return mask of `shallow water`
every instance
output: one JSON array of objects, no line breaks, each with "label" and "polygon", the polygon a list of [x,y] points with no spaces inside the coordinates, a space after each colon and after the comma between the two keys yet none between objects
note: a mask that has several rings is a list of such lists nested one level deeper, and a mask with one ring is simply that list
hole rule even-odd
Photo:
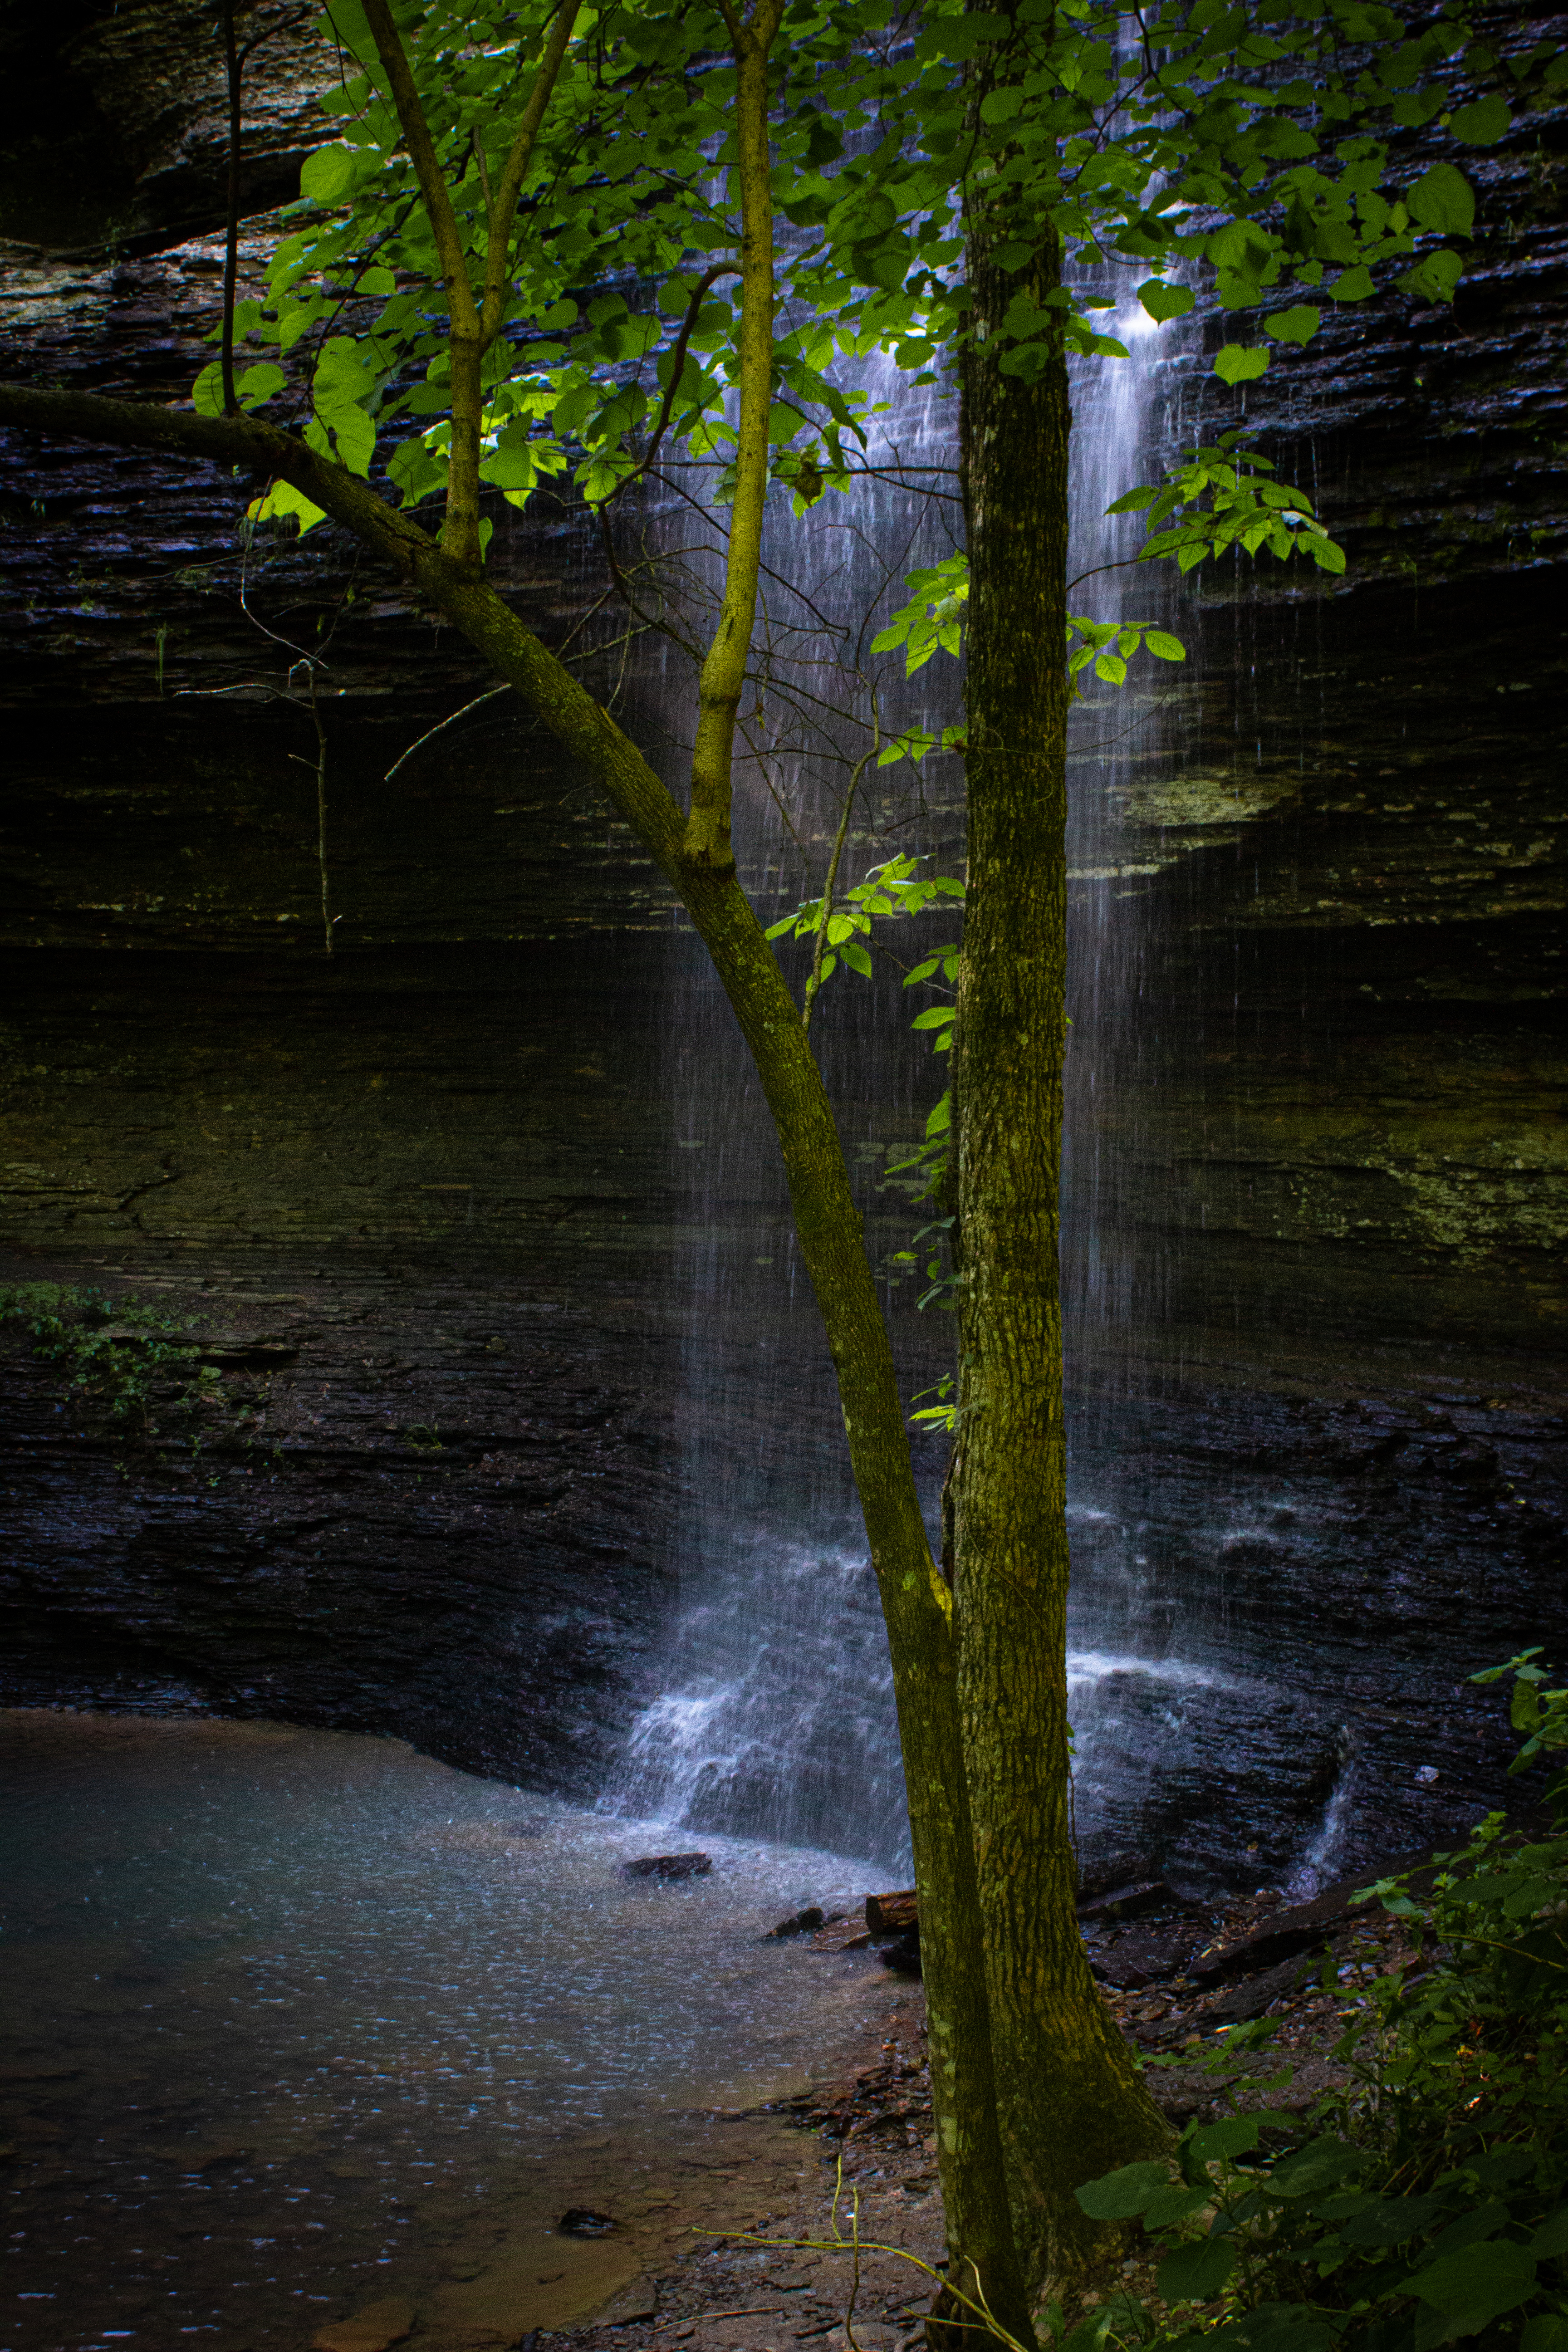
[{"label": "shallow water", "polygon": [[[795,2084],[863,2022],[876,1980],[789,1945],[759,1947],[755,1938],[786,1909],[863,1895],[872,1876],[837,1857],[709,1837],[713,1875],[679,1885],[626,1880],[619,1864],[667,1842],[647,1824],[612,1822],[442,1767],[397,1742],[274,1725],[0,1712],[4,2006],[0,2117],[7,2213],[0,2352],[60,2346],[307,2345],[315,2327],[382,2294],[447,2297],[442,2343],[500,2343],[509,2326],[551,2323],[551,2299],[626,2275],[672,2179],[748,2181],[747,2167],[796,2159],[693,2110],[742,2108]],[[623,2202],[610,2270],[548,2231],[565,2203]],[[494,2328],[479,2310],[504,2247],[529,2273]]]}]

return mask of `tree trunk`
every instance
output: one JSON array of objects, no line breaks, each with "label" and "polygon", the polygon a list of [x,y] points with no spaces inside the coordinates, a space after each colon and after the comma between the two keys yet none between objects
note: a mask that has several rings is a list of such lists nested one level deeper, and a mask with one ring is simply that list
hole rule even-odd
[{"label": "tree trunk", "polygon": [[1017,293],[1041,299],[1058,279],[1059,247],[1015,274],[990,260],[985,223],[971,215],[968,280],[974,300],[963,365],[963,457],[972,583],[967,699],[968,878],[954,1047],[961,1354],[952,1519],[960,1699],[977,1855],[998,2099],[1018,2240],[1029,2279],[1069,2287],[1103,2235],[1074,2202],[1074,2189],[1113,2166],[1158,2150],[1169,2137],[1091,1979],[1075,1919],[1076,1873],[1069,1832],[1066,1657],[1067,1546],[1058,1223],[1066,984],[1066,584],[1069,408],[1065,359],[1059,350],[1036,383],[1002,373],[993,355],[995,330]]}]

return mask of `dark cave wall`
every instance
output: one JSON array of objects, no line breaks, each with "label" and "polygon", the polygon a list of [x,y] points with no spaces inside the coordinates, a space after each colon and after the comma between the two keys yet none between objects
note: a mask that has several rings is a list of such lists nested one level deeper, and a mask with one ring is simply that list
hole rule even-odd
[{"label": "dark cave wall", "polygon": [[[301,541],[237,541],[248,486],[139,456],[35,446],[14,434],[0,447],[0,599],[7,738],[4,1194],[8,1279],[89,1281],[188,1313],[224,1380],[199,1454],[173,1404],[157,1443],[79,1410],[7,1326],[5,1689],[266,1709],[403,1732],[454,1759],[585,1790],[614,1751],[675,1588],[688,1189],[669,1137],[665,1024],[684,947],[648,861],[507,700],[402,756],[486,683],[473,658],[324,528]],[[1479,159],[1484,236],[1452,313],[1386,299],[1342,313],[1238,400],[1189,369],[1171,395],[1194,438],[1244,418],[1318,501],[1352,560],[1343,583],[1266,568],[1204,582],[1192,670],[1177,688],[1179,752],[1132,782],[1120,814],[1124,901],[1144,961],[1137,1067],[1102,1108],[1130,1320],[1072,1363],[1079,1457],[1152,1544],[1126,1630],[1146,1647],[1202,1622],[1237,1662],[1268,1654],[1332,1750],[1346,1720],[1402,1833],[1436,1832],[1497,1789],[1500,1738],[1464,1668],[1563,1629],[1563,798],[1565,276],[1555,117]],[[170,399],[205,361],[216,298],[215,58],[165,5],[71,20],[68,58],[100,111],[102,187],[68,219],[1,200],[5,365],[47,380]],[[496,572],[548,640],[602,629],[603,566],[574,513],[498,518]],[[247,167],[258,205],[289,193],[319,60],[275,48]],[[312,729],[259,622],[327,658],[328,861],[338,952],[322,957]],[[803,1449],[832,1449],[814,1328],[784,1310]],[[737,1235],[777,1230],[777,1188],[765,1170],[725,1213]],[[1435,1742],[1452,1761],[1436,1797],[1409,1782]],[[716,1317],[710,1340],[742,1364],[755,1336]],[[1563,26],[1549,11],[1511,10],[1521,41]]]}]

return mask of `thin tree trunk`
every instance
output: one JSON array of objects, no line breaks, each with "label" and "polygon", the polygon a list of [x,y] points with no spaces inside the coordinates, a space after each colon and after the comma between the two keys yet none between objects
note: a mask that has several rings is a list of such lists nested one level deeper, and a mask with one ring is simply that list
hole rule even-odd
[{"label": "thin tree trunk", "polygon": [[995,330],[1017,293],[1043,298],[1058,278],[1058,248],[1016,274],[992,263],[984,219],[971,216],[968,278],[974,302],[963,367],[963,456],[972,583],[967,700],[968,872],[954,1051],[961,1279],[959,1408],[952,1514],[961,1710],[979,1872],[998,2097],[1017,2235],[1029,2278],[1068,2287],[1104,2233],[1088,2221],[1072,2191],[1109,2168],[1156,2151],[1169,2137],[1090,1977],[1075,1918],[1076,1873],[1069,1832],[1066,1658],[1067,1547],[1058,1217],[1066,989],[1066,586],[1069,404],[1060,350],[1037,383],[1002,373],[994,357]]}]

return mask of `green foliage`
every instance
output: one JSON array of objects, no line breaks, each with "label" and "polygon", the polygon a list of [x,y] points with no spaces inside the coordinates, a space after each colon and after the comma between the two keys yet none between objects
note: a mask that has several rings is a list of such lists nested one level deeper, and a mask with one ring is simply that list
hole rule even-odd
[{"label": "green foliage", "polygon": [[[138,1423],[143,1431],[151,1431],[153,1402],[173,1373],[186,1371],[196,1361],[197,1349],[183,1336],[193,1328],[192,1322],[141,1304],[133,1295],[117,1300],[97,1288],[36,1284],[0,1290],[0,1322],[19,1321],[31,1332],[35,1357],[67,1368],[67,1391],[106,1409],[111,1421]],[[182,1402],[199,1391],[188,1381],[178,1391]]]},{"label": "green foliage", "polygon": [[[963,616],[970,593],[968,557],[961,551],[936,566],[909,574],[906,584],[913,593],[910,602],[894,614],[886,627],[871,641],[873,653],[905,648],[906,677],[914,675],[940,650],[958,657],[963,646]],[[1069,616],[1066,625],[1069,675],[1076,678],[1090,663],[1101,682],[1118,686],[1126,680],[1128,661],[1142,647],[1166,662],[1185,660],[1185,646],[1171,633],[1148,623],[1099,623],[1086,617]],[[891,740],[879,753],[879,765],[908,756],[918,761],[941,740],[943,749],[964,748],[963,728],[948,728],[940,738],[912,728]],[[1110,511],[1124,511],[1127,501],[1121,501]]]},{"label": "green foliage", "polygon": [[[814,937],[825,930],[828,952],[823,959],[818,978],[826,983],[841,960],[851,969],[869,978],[872,967],[864,940],[870,935],[873,919],[919,915],[938,900],[963,898],[963,883],[944,876],[921,876],[917,869],[924,860],[903,855],[869,870],[862,883],[844,892],[835,903],[822,898],[806,901],[766,929],[767,940]],[[951,964],[949,977],[955,980],[957,949],[940,950],[906,979],[906,986],[929,978],[945,958]],[[924,1013],[913,1024],[918,1028],[938,1025]],[[937,1050],[945,1050],[944,1041],[937,1043]]]},{"label": "green foliage", "polygon": [[[1537,1646],[1496,1667],[1485,1670],[1471,1678],[1478,1684],[1491,1684],[1512,1673],[1515,1678],[1510,1705],[1511,1727],[1529,1735],[1510,1768],[1512,1774],[1525,1770],[1542,1758],[1568,1747],[1568,1690],[1544,1688],[1550,1678],[1550,1670],[1535,1663],[1542,1654]],[[1546,1790],[1546,1801],[1560,1812],[1568,1803],[1568,1771],[1553,1780]]]},{"label": "green foliage", "polygon": [[911,601],[893,614],[889,624],[872,641],[872,651],[879,653],[906,647],[906,676],[913,677],[940,648],[957,657],[962,645],[962,616],[969,596],[968,556],[961,551],[935,566],[910,573],[905,583],[911,592]]},{"label": "green foliage", "polygon": [[1152,656],[1169,663],[1186,659],[1184,644],[1171,633],[1148,623],[1102,623],[1069,616],[1068,623],[1068,673],[1075,680],[1092,663],[1094,675],[1104,683],[1120,687],[1126,679],[1129,662],[1142,646]]},{"label": "green foliage", "polygon": [[[1163,485],[1134,488],[1111,504],[1109,513],[1142,512],[1152,532],[1140,552],[1140,561],[1173,556],[1184,572],[1233,548],[1251,556],[1266,550],[1283,562],[1303,551],[1326,572],[1338,574],[1345,569],[1345,555],[1316,519],[1311,498],[1297,488],[1272,481],[1273,466],[1255,450],[1243,446],[1243,435],[1234,432],[1222,435],[1214,447],[1192,446]],[[1294,313],[1281,315],[1295,326]]]},{"label": "green foliage", "polygon": [[[845,892],[837,903],[811,899],[767,929],[767,939],[814,938],[825,929],[827,951],[822,958],[817,977],[825,982],[841,961],[866,978],[873,970],[866,941],[877,919],[921,914],[938,904],[963,899],[963,884],[951,877],[919,874],[920,859],[905,855],[869,870],[863,883]],[[938,1191],[947,1169],[951,1141],[952,1096],[948,1088],[929,1115],[922,1141],[911,1155],[890,1162],[887,1173],[916,1200],[930,1200]],[[926,1008],[913,1018],[912,1028],[930,1035],[933,1052],[950,1052],[955,1007],[950,998],[958,980],[960,947],[953,941],[929,951],[904,974],[903,987],[939,987],[950,1000]],[[917,1304],[951,1306],[954,1278],[948,1266],[944,1244],[954,1221],[944,1215],[916,1232],[908,1248],[890,1254],[889,1265],[896,1280],[922,1265],[927,1285]],[[955,1410],[944,1402],[912,1414],[913,1423],[952,1428]]]},{"label": "green foliage", "polygon": [[[1288,286],[1314,293],[1262,322],[1270,341],[1306,341],[1325,301],[1361,300],[1393,266],[1421,299],[1451,300],[1461,260],[1432,242],[1469,235],[1474,197],[1455,164],[1435,164],[1405,195],[1389,185],[1389,131],[1443,112],[1453,61],[1485,74],[1490,59],[1467,44],[1464,0],[1436,13],[1338,0],[1292,9],[1271,0],[1153,0],[1130,44],[1121,0],[1023,5],[1010,19],[937,0],[909,21],[880,0],[791,0],[772,62],[775,205],[795,234],[782,252],[770,446],[798,510],[852,487],[871,404],[853,368],[877,348],[931,381],[967,328],[963,206],[983,198],[994,257],[1018,280],[994,344],[1002,369],[1031,380],[1063,347],[1114,362],[1126,349],[1092,322],[1103,298],[1078,297],[1031,274],[1058,239],[1067,260],[1116,258],[1149,268],[1141,299],[1154,320],[1181,318],[1195,299],[1181,277],[1208,273],[1226,310],[1266,310]],[[614,498],[661,436],[680,444],[724,496],[734,438],[726,405],[739,375],[733,259],[740,236],[729,183],[736,70],[724,14],[700,0],[616,0],[583,12],[532,155],[505,263],[505,317],[484,362],[483,480],[514,506],[565,473],[591,503]],[[448,290],[387,82],[358,0],[333,0],[325,18],[342,50],[342,81],[321,103],[332,136],[303,163],[292,231],[276,254],[264,300],[240,304],[236,328],[270,355],[309,355],[311,446],[359,473],[383,450],[387,478],[410,506],[445,488],[451,390]],[[395,12],[448,190],[471,288],[483,284],[496,185],[542,53],[554,0],[400,0]],[[953,626],[954,587],[938,583],[900,639],[917,668]],[[1455,136],[1484,146],[1507,134],[1511,108],[1489,90],[1453,116]],[[1269,352],[1256,340],[1227,343],[1215,366],[1232,383],[1262,373]],[[285,389],[272,358],[242,377],[241,404],[261,404]],[[1555,55],[1544,46],[1515,79],[1515,108],[1551,75]],[[300,494],[279,488],[257,510],[315,519]]]},{"label": "green foliage", "polygon": [[[1440,1857],[1428,1891],[1417,1895],[1407,1874],[1368,1891],[1408,1928],[1415,1957],[1378,1979],[1333,2053],[1350,2071],[1350,2087],[1321,2104],[1311,2136],[1282,2156],[1262,2154],[1259,2117],[1249,2114],[1184,2131],[1171,2163],[1126,2167],[1079,2190],[1084,2210],[1102,2219],[1138,2219],[1164,2251],[1156,2277],[1163,2315],[1126,2297],[1097,2313],[1068,2339],[1074,2352],[1110,2343],[1173,2352],[1424,2352],[1473,2336],[1548,2352],[1568,2342],[1568,1773],[1549,1789],[1558,1824],[1542,1839],[1508,1832],[1502,1815],[1490,1816],[1459,1852]],[[1551,1689],[1535,1649],[1472,1678],[1485,1684],[1513,1675],[1512,1722],[1528,1735],[1515,1770],[1568,1746],[1568,1691]],[[1266,2046],[1269,2029],[1262,2023],[1232,2035],[1212,2070],[1237,2078],[1237,2052]]]}]

